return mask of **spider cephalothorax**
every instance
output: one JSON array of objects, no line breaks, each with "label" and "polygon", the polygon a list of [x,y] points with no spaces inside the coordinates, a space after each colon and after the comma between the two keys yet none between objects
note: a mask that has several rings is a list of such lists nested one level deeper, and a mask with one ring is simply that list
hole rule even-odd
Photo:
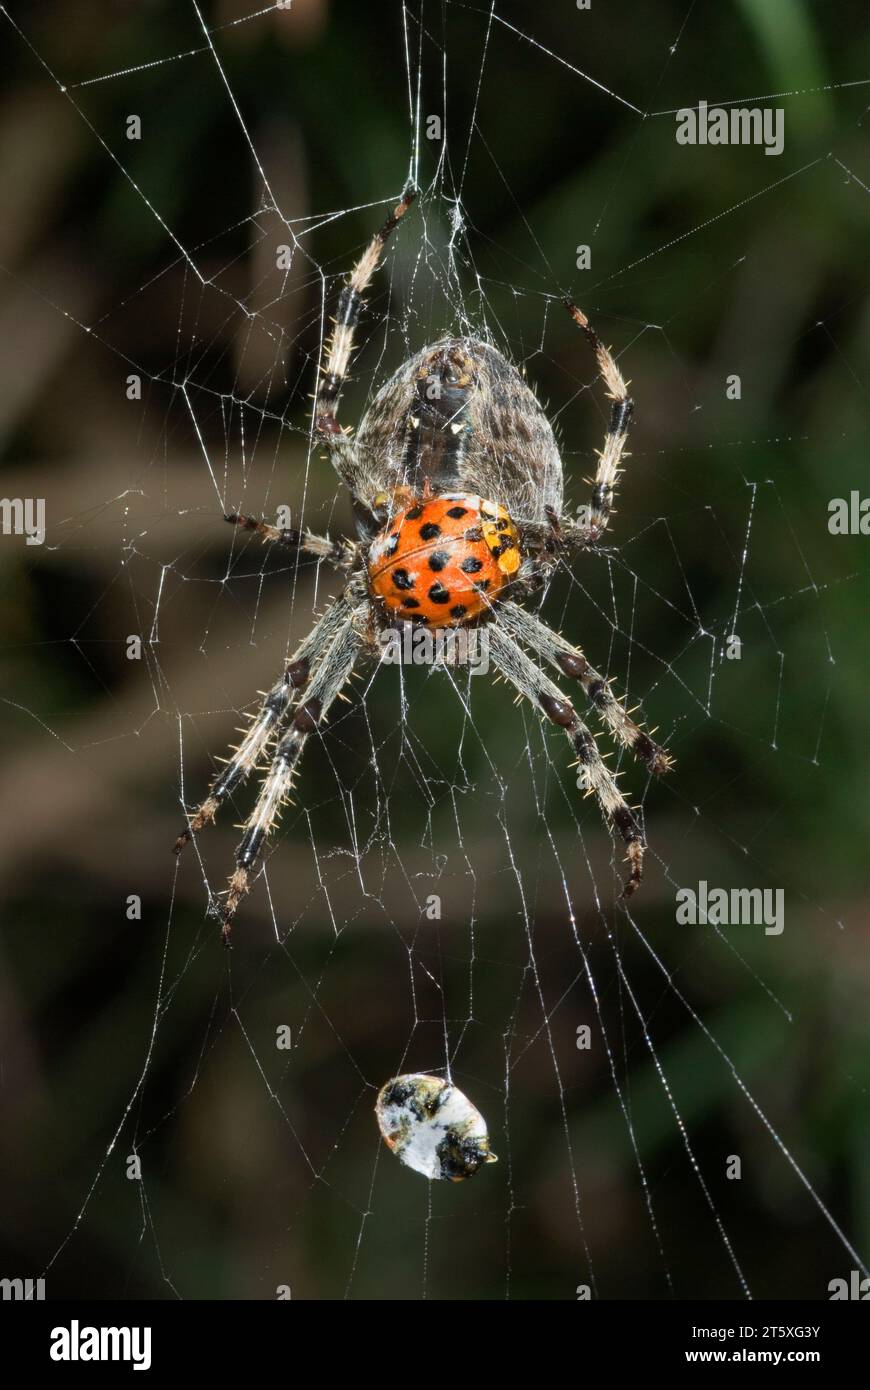
[{"label": "spider cephalothorax", "polygon": [[569,302],[566,307],[592,348],[613,404],[588,507],[576,519],[563,513],[563,469],[551,426],[538,400],[517,370],[491,345],[475,337],[450,337],[426,347],[402,365],[376,393],[353,440],[337,421],[337,407],[350,362],[363,293],[377,267],[384,245],[416,195],[409,189],[358,261],[342,292],[315,399],[314,429],[352,500],[358,539],[335,540],[231,514],[232,524],[329,563],[347,577],[344,590],[312,628],[251,720],[251,726],[175,845],[178,852],[207,823],[271,748],[272,761],[236,852],[236,867],[220,912],[227,940],[231,921],[288,794],[306,742],[319,728],[358,663],[379,655],[378,634],[388,625],[407,622],[430,627],[486,625],[491,660],[510,683],[568,736],[578,761],[578,787],[597,796],[605,818],[624,842],[630,866],[623,893],[631,894],[642,880],[643,833],[581,716],[540,665],[578,682],[610,733],[657,775],[667,770],[672,760],[635,721],[582,653],[521,605],[568,552],[594,545],[608,525],[633,407],[621,372],[581,311]]}]

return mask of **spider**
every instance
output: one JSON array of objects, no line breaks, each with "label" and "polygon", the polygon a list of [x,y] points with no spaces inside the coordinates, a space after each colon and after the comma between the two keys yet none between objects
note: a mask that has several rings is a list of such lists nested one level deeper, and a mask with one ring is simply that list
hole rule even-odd
[{"label": "spider", "polygon": [[625,845],[628,867],[622,895],[631,895],[641,882],[645,842],[641,828],[576,707],[541,667],[545,664],[579,685],[611,735],[656,775],[668,771],[672,758],[632,718],[584,654],[522,606],[568,553],[595,545],[608,526],[634,405],[618,367],[581,310],[568,300],[565,306],[595,354],[612,405],[589,504],[576,519],[562,512],[563,470],[551,425],[530,387],[500,352],[477,337],[448,337],[425,347],[401,366],[373,397],[354,439],[338,420],[338,405],[351,360],[364,295],[392,233],[413,202],[417,192],[409,187],[354,267],[342,290],[314,397],[314,432],[351,497],[358,538],[337,540],[231,513],[225,520],[270,542],[329,563],[345,576],[345,585],[289,659],[230,758],[174,846],[178,854],[272,749],[271,762],[235,853],[235,867],[219,910],[225,938],[291,788],[304,748],[323,723],[358,663],[379,653],[378,636],[387,626],[408,622],[434,629],[472,624],[488,628],[490,661],[513,687],[566,735],[577,758],[579,788],[597,797],[605,820]]}]

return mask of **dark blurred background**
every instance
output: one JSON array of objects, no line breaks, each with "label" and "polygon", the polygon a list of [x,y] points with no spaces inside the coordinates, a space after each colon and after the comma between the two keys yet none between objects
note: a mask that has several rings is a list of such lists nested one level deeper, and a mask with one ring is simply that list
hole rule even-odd
[{"label": "dark blurred background", "polygon": [[[48,1296],[270,1298],[285,1284],[296,1298],[569,1298],[584,1281],[609,1298],[740,1297],[742,1288],[688,1154],[682,1127],[749,1288],[758,1297],[819,1298],[857,1263],[831,1224],[869,1254],[867,538],[828,534],[828,500],[866,492],[870,44],[864,6],[760,0],[470,5],[305,0],[256,17],[238,0],[194,6],[140,1],[24,6],[2,15],[0,401],[5,496],[46,499],[47,543],[2,538],[3,686],[2,1275],[48,1274]],[[650,847],[647,880],[628,917],[616,904],[621,867],[593,803],[577,801],[563,743],[484,678],[454,694],[444,674],[381,672],[359,684],[307,761],[275,848],[224,952],[206,902],[223,884],[252,787],[176,867],[168,850],[240,721],[335,585],[329,576],[235,539],[221,521],[223,505],[269,515],[283,502],[317,528],[349,529],[350,509],[306,436],[323,309],[408,175],[415,145],[408,104],[419,110],[419,207],[405,222],[376,281],[343,418],[357,421],[372,383],[430,337],[471,323],[519,361],[559,424],[571,503],[581,502],[607,416],[600,386],[557,297],[573,293],[617,352],[639,406],[609,552],[578,561],[543,610],[642,706],[678,759],[670,780],[654,787],[626,762],[624,784],[643,805]],[[381,1149],[371,1114],[378,1085],[400,1070],[444,1068],[446,1036],[454,1078],[486,1114],[500,1163],[464,1186],[428,1185]],[[673,110],[701,101],[751,103],[772,92],[785,111],[785,151],[677,146]],[[676,925],[674,893],[703,879],[712,885],[785,889],[785,932]],[[738,1083],[731,1064],[808,1181],[804,1184]],[[741,660],[722,659],[730,633],[742,639]],[[442,117],[442,140],[426,139],[427,115]],[[574,268],[579,244],[591,245],[592,269]],[[275,267],[279,244],[295,247],[288,271]],[[430,893],[442,896],[440,922],[423,912]],[[582,1023],[594,1031],[589,1053],[574,1046]]]}]

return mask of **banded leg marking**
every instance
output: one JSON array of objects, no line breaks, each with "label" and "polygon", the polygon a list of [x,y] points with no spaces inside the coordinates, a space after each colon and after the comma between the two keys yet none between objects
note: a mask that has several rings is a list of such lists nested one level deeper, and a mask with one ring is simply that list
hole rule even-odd
[{"label": "banded leg marking", "polygon": [[588,520],[581,529],[585,532],[585,543],[594,543],[608,526],[613,506],[614,492],[627,441],[629,427],[634,411],[634,401],[629,397],[627,385],[609,349],[605,347],[583,312],[571,301],[566,301],[566,307],[574,321],[582,330],[594,353],[612,403],[609,424],[592,487]]},{"label": "banded leg marking", "polygon": [[327,353],[316,395],[314,414],[316,431],[327,437],[340,435],[342,431],[337,419],[337,410],[340,394],[347,376],[354,345],[354,336],[363,303],[363,295],[378,265],[388,239],[415,199],[417,190],[410,186],[357,262],[340,294],[332,334],[327,346]]},{"label": "banded leg marking", "polygon": [[497,617],[500,625],[514,637],[565,675],[580,682],[591,705],[595,708],[614,737],[656,776],[666,774],[674,764],[669,753],[632,719],[622,703],[613,694],[609,683],[590,664],[581,650],[573,646],[527,610],[506,600],[498,606]]},{"label": "banded leg marking", "polygon": [[618,832],[626,848],[629,870],[623,889],[623,897],[630,897],[641,883],[645,843],[639,823],[618,787],[616,780],[604,762],[591,732],[559,689],[495,622],[489,627],[491,656],[497,667],[522,695],[534,703],[552,723],[563,729],[577,756],[579,768],[578,784],[586,793],[595,795],[607,823]]},{"label": "banded leg marking", "polygon": [[281,528],[249,516],[231,513],[225,516],[224,520],[244,531],[253,532],[260,536],[264,544],[278,544],[294,553],[301,553],[325,560],[340,571],[348,571],[356,561],[357,547],[350,540],[343,538],[336,541],[315,534],[306,529]]},{"label": "banded leg marking", "polygon": [[222,771],[213,781],[208,794],[175,842],[174,851],[178,855],[202,828],[213,821],[219,808],[231,793],[242,785],[259,762],[272,736],[280,726],[292,701],[305,686],[318,660],[347,620],[348,605],[341,597],[330,606],[287,663],[283,674],[267,694],[238,746]]},{"label": "banded leg marking", "polygon": [[221,911],[224,941],[228,941],[233,917],[240,902],[249,891],[252,872],[289,796],[294,776],[308,739],[320,726],[335,699],[349,679],[363,644],[354,624],[355,614],[345,612],[343,623],[307,687],[304,702],[298,706],[287,730],[278,740],[269,770],[262,784],[254,809],[245,824],[242,838],[235,852],[236,869],[230,878],[225,902]]}]

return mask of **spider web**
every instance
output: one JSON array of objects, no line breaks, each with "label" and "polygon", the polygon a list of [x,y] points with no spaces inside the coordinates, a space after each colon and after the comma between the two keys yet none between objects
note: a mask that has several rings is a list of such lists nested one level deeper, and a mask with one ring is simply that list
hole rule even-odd
[{"label": "spider web", "polygon": [[[6,1146],[32,1222],[12,1242],[59,1293],[186,1297],[574,1298],[579,1285],[596,1297],[825,1297],[829,1279],[866,1267],[870,1205],[856,1159],[867,1136],[860,932],[860,786],[843,728],[861,690],[848,616],[861,611],[861,538],[830,538],[826,502],[851,490],[864,385],[856,363],[865,285],[857,266],[869,191],[857,147],[870,81],[840,53],[836,64],[774,47],[758,4],[733,7],[741,48],[723,89],[705,93],[697,72],[711,16],[697,4],[539,14],[505,4],[392,3],[379,14],[380,76],[357,74],[372,98],[364,140],[349,135],[358,20],[327,0],[251,10],[225,4],[149,7],[112,37],[114,6],[70,6],[70,50],[21,6],[0,6],[17,85],[28,94],[20,166],[33,185],[53,159],[82,181],[66,212],[79,232],[99,202],[98,248],[118,264],[89,267],[87,247],[41,236],[39,198],[14,195],[4,307],[11,364],[17,315],[31,313],[6,407],[9,490],[46,497],[46,546],[3,540],[33,611],[13,623],[7,798],[22,811],[6,845],[7,877],[36,862],[10,944],[14,1071],[36,1095]],[[307,757],[227,952],[210,913],[256,790],[252,781],[174,865],[168,849],[241,724],[340,584],[329,571],[233,534],[221,516],[236,511],[349,533],[350,505],[311,438],[309,400],[341,280],[409,179],[421,190],[372,285],[341,418],[358,423],[370,392],[408,355],[447,332],[476,332],[507,354],[537,388],[560,437],[569,507],[584,502],[608,412],[587,348],[561,307],[567,292],[583,306],[631,379],[639,410],[610,535],[553,580],[540,612],[617,685],[678,760],[663,783],[615,751],[611,764],[646,826],[646,882],[628,907],[618,899],[624,868],[593,801],[579,797],[564,738],[490,679],[456,669],[365,667]],[[415,1070],[449,1076],[485,1115],[499,1163],[466,1184],[429,1184],[394,1161],[376,1134],[374,1099],[388,1077]],[[785,153],[678,149],[674,113],[706,96],[721,103],[784,107]],[[784,891],[786,929],[677,923],[676,893],[700,884]],[[186,197],[165,172],[182,158],[196,193]],[[842,249],[842,277],[814,237]],[[319,160],[346,198],[332,207]],[[630,52],[613,34],[621,22],[636,35]]]}]

